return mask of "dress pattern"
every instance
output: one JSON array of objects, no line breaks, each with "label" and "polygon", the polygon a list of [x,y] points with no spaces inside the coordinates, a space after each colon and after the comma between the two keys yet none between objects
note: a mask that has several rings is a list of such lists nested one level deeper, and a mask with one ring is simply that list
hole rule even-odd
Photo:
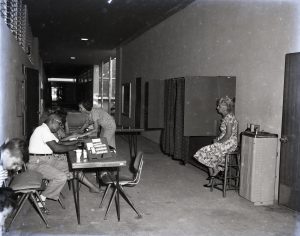
[{"label": "dress pattern", "polygon": [[[214,143],[210,145],[205,146],[200,149],[194,154],[194,158],[201,163],[211,168],[217,169],[221,171],[225,170],[224,169],[224,167],[225,157],[226,153],[234,151],[237,147],[237,137],[238,123],[234,115],[230,113],[223,118],[220,126],[220,130],[221,132],[217,139],[217,142]],[[226,141],[222,143],[219,143],[218,140],[222,139],[226,133],[226,130],[227,124],[231,124],[232,130],[230,138]]]},{"label": "dress pattern", "polygon": [[90,114],[90,116],[89,118],[91,123],[96,123],[96,121],[98,125],[101,126],[101,130],[100,137],[104,137],[107,139],[108,145],[112,146],[112,147],[116,148],[115,139],[116,124],[114,118],[101,108],[93,108]]}]

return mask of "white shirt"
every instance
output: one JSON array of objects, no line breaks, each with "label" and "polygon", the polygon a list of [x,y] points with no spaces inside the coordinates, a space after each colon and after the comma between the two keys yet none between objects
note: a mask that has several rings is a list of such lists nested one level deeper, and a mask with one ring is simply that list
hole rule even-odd
[{"label": "white shirt", "polygon": [[38,154],[53,154],[53,152],[50,148],[46,143],[54,140],[54,141],[58,142],[59,141],[57,137],[51,132],[48,126],[44,123],[43,124],[37,127],[34,131],[30,138],[29,145],[29,153]]}]

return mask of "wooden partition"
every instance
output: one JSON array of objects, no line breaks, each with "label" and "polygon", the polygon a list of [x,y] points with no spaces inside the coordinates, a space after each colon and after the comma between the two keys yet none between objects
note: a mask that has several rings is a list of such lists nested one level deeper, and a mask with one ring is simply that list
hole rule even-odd
[{"label": "wooden partition", "polygon": [[216,108],[217,100],[221,97],[226,96],[226,95],[232,98],[235,97],[236,81],[235,77],[226,77],[222,76],[214,77],[195,76],[193,77],[185,77],[185,101],[184,124],[184,136],[214,136],[218,135],[221,116],[217,113]]}]

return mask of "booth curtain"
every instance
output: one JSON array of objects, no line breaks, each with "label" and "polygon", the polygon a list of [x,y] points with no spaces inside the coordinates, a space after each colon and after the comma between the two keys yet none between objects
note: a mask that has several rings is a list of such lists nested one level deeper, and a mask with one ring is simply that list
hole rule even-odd
[{"label": "booth curtain", "polygon": [[184,112],[185,90],[185,82],[184,78],[177,78],[175,79],[171,79],[165,80],[164,92],[165,96],[164,101],[164,128],[162,132],[162,151],[166,154],[173,157],[173,159],[182,161],[185,164],[188,158],[189,144],[189,137],[184,137]]}]

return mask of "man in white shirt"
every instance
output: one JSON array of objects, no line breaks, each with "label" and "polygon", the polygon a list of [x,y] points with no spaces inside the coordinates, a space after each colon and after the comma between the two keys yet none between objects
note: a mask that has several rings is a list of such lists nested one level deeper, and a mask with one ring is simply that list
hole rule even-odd
[{"label": "man in white shirt", "polygon": [[30,155],[29,162],[27,165],[28,169],[32,169],[41,173],[45,179],[49,180],[49,182],[46,189],[41,193],[41,198],[44,202],[46,198],[58,200],[59,195],[67,180],[67,174],[69,170],[67,162],[58,160],[55,158],[53,158],[53,153],[65,153],[69,151],[77,149],[77,141],[60,142],[54,134],[59,130],[62,124],[61,117],[55,114],[50,114],[43,124],[37,127],[34,131],[30,139],[29,146],[29,151]]}]

